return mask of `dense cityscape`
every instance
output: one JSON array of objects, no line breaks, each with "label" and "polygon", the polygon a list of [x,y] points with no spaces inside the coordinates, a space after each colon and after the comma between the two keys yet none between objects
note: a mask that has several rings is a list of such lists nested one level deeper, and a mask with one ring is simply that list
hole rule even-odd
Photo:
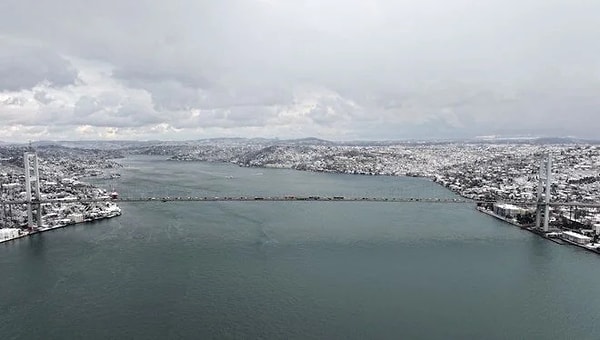
[{"label": "dense cityscape", "polygon": [[[43,224],[46,229],[121,215],[120,208],[112,202],[88,203],[72,202],[83,199],[110,198],[111,188],[98,188],[85,181],[94,178],[112,179],[118,178],[120,165],[117,159],[127,155],[143,154],[164,156],[174,161],[194,161],[227,162],[246,167],[288,168],[297,170],[365,175],[410,176],[427,178],[466,198],[477,200],[498,201],[497,205],[481,206],[481,210],[521,226],[532,226],[536,208],[501,205],[501,201],[535,201],[540,165],[546,154],[553,156],[551,201],[568,202],[599,202],[600,183],[600,146],[586,143],[571,143],[551,144],[530,142],[477,142],[461,143],[451,142],[429,143],[337,143],[314,139],[285,141],[257,139],[220,139],[180,143],[173,142],[73,143],[68,142],[35,146],[40,159],[40,184],[43,199],[59,199],[59,203],[43,204]],[[23,153],[29,150],[29,146],[0,146],[0,161],[1,201],[24,199]],[[600,215],[596,209],[568,208],[553,208],[550,220],[554,232],[564,229],[573,229],[586,235],[582,242],[593,244],[594,235],[600,227]],[[0,214],[3,228],[21,228],[27,225],[26,205],[4,205]]]},{"label": "dense cityscape", "polygon": [[[118,176],[117,169],[121,166],[111,159],[119,155],[106,151],[55,147],[51,146],[38,148],[40,180],[41,199],[57,200],[57,203],[41,205],[42,226],[39,231],[49,230],[76,223],[88,222],[100,219],[114,217],[120,215],[121,211],[117,205],[109,202],[97,203],[80,203],[75,201],[82,199],[91,199],[104,197],[108,198],[110,193],[106,189],[102,189],[85,182],[83,178],[88,178],[106,176],[111,177]],[[22,200],[26,198],[23,154],[33,150],[28,147],[20,146],[0,147],[0,201]],[[0,232],[0,241],[9,239],[24,235],[27,231],[27,205],[3,205],[0,214],[0,220],[3,228]]]}]

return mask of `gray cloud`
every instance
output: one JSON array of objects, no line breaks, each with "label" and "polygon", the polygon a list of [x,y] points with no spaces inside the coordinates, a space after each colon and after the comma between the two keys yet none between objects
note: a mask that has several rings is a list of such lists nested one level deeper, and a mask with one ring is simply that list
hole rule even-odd
[{"label": "gray cloud", "polygon": [[[72,103],[57,104],[60,93],[35,92],[34,98],[42,107],[41,112],[68,112],[55,122],[110,127],[145,127],[162,123],[182,129],[223,128],[228,134],[261,133],[330,133],[361,138],[388,138],[454,136],[533,131],[592,136],[599,122],[600,56],[600,27],[596,23],[600,5],[597,1],[531,0],[495,0],[480,2],[465,0],[434,1],[382,0],[314,0],[292,1],[226,0],[208,3],[190,0],[158,1],[110,0],[84,3],[74,0],[43,2],[31,0],[10,0],[0,5],[0,31],[12,42],[40,47],[0,52],[0,89],[19,92],[29,90],[44,81],[60,86],[74,84],[78,74],[89,71],[84,67],[76,70],[61,55],[109,65],[112,70],[107,76],[123,86],[120,107],[92,89],[95,78],[86,79],[87,86],[68,94]],[[159,129],[162,138],[178,138],[167,129]],[[144,95],[151,97],[152,105],[140,104]],[[122,97],[140,96],[127,102]]]},{"label": "gray cloud", "polygon": [[35,91],[33,97],[35,98],[34,99],[43,104],[48,104],[55,100],[45,92],[43,91]]},{"label": "gray cloud", "polygon": [[8,97],[0,102],[6,106],[22,106],[25,104],[26,100],[25,98],[16,96],[14,97]]},{"label": "gray cloud", "polygon": [[204,88],[210,85],[209,81],[199,74],[195,74],[191,72],[185,72],[174,65],[163,69],[152,69],[152,65],[135,65],[137,66],[127,69],[118,69],[112,74],[117,78],[132,82],[133,84],[142,85],[149,83],[155,83],[169,81],[175,82],[180,84],[184,87],[195,88]]},{"label": "gray cloud", "polygon": [[52,50],[44,47],[15,43],[0,37],[0,91],[16,91],[25,89],[29,89],[42,82],[47,82],[54,86],[62,86],[72,84],[77,80],[77,73],[68,60],[62,57]]},{"label": "gray cloud", "polygon": [[76,124],[97,126],[100,127],[139,127],[162,122],[162,120],[158,115],[139,103],[122,99],[113,95],[107,94],[97,97],[82,96],[75,105],[72,116],[68,116],[59,118],[59,122],[65,125],[72,125]]}]

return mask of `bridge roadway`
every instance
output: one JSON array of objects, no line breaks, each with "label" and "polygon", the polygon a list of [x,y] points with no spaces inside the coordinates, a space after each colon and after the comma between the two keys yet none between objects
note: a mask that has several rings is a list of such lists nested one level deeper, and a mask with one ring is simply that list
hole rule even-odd
[{"label": "bridge roadway", "polygon": [[[390,198],[386,197],[356,197],[334,196],[249,196],[237,196],[235,197],[141,197],[137,198],[129,197],[125,197],[114,199],[107,197],[83,199],[57,199],[31,200],[32,204],[75,203],[96,203],[103,202],[126,203],[159,202],[295,202],[299,201],[322,202],[377,202],[400,203],[433,203],[442,204],[446,203],[469,204],[483,204],[506,203],[524,206],[528,206],[545,205],[536,201],[504,200],[474,200],[463,198],[410,198],[394,197]],[[600,208],[600,203],[572,202],[568,202],[554,201],[549,203],[549,206],[558,206]],[[13,205],[28,204],[27,200],[12,200],[8,201],[0,201],[0,204]]]}]

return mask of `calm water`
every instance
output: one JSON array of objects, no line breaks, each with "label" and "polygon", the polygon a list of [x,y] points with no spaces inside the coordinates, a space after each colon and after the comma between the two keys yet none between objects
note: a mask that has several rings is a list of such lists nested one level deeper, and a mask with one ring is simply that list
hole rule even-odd
[{"label": "calm water", "polygon": [[[209,338],[405,338],[418,339],[479,338],[600,339],[600,258],[594,254],[549,242],[476,212],[472,206],[451,204],[435,205],[420,204],[325,202],[257,202],[167,203],[122,204],[123,216],[111,220],[66,228],[0,246],[0,334],[2,339]],[[320,195],[453,197],[452,193],[429,181],[411,178],[352,176],[238,167],[226,164],[178,163],[148,158],[131,158],[123,161],[122,178],[111,182],[120,193],[144,195],[195,196],[315,194]]]}]

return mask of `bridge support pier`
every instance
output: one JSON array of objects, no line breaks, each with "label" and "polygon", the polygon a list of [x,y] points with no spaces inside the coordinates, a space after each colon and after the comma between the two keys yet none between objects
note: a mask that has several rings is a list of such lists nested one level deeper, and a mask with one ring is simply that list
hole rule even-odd
[{"label": "bridge support pier", "polygon": [[24,155],[24,165],[25,175],[27,210],[27,225],[30,230],[34,228],[33,214],[33,210],[35,210],[37,227],[42,227],[42,214],[40,200],[41,200],[40,189],[40,185],[38,163],[37,155],[34,153],[26,152]]},{"label": "bridge support pier", "polygon": [[542,191],[543,189],[543,179],[544,163],[542,162],[541,161],[540,165],[538,177],[537,194],[536,215],[536,229],[540,230],[541,226],[541,217],[542,219],[541,212]]},{"label": "bridge support pier", "polygon": [[[539,178],[538,182],[537,193],[536,220],[536,228],[540,230],[543,226],[543,231],[548,233],[549,229],[549,222],[551,190],[551,179],[552,163],[551,156],[549,153],[544,165],[544,161],[540,165]],[[545,192],[542,196],[543,189],[544,166],[546,171],[545,178]],[[542,208],[543,210],[543,222],[542,219]]]}]

